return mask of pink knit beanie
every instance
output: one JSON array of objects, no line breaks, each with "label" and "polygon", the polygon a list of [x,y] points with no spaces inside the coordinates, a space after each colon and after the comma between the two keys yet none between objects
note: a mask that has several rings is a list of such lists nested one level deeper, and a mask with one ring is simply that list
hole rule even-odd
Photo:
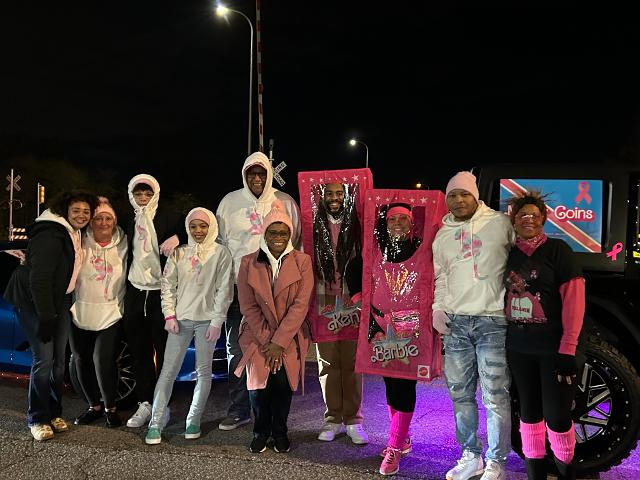
[{"label": "pink knit beanie", "polygon": [[447,185],[445,194],[448,195],[449,192],[456,189],[460,189],[464,190],[468,192],[474,197],[476,201],[479,201],[479,192],[476,183],[476,178],[470,171],[466,171],[459,172],[451,178]]},{"label": "pink knit beanie", "polygon": [[272,223],[279,222],[285,223],[289,228],[291,236],[293,233],[293,228],[291,219],[288,214],[282,201],[277,199],[272,202],[272,208],[270,212],[265,216],[262,223],[263,234],[266,230]]},{"label": "pink knit beanie", "polygon": [[115,212],[108,199],[103,196],[98,196],[98,204],[95,210],[94,217],[100,213],[106,213],[110,215],[114,218],[114,222],[117,223],[117,217]]},{"label": "pink knit beanie", "polygon": [[205,211],[200,209],[194,209],[194,210],[189,216],[187,220],[187,225],[189,225],[191,221],[196,220],[200,220],[207,224],[209,226],[211,222],[210,218],[209,217]]}]

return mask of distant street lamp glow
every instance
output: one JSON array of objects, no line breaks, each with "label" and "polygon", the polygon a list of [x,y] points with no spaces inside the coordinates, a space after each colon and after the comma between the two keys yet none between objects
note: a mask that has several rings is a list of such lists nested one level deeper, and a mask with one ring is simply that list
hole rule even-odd
[{"label": "distant street lamp glow", "polygon": [[416,183],[416,187],[417,189],[421,189],[422,188],[422,184],[420,183]]},{"label": "distant street lamp glow", "polygon": [[353,147],[357,145],[358,144],[360,144],[364,146],[366,151],[366,156],[365,167],[368,168],[368,164],[369,150],[367,144],[357,139],[353,138],[349,140],[349,144]]},{"label": "distant street lamp glow", "polygon": [[217,15],[222,17],[226,16],[229,12],[229,9],[226,7],[222,5],[218,5],[216,8],[216,13]]},{"label": "distant street lamp glow", "polygon": [[252,22],[245,14],[239,11],[225,7],[224,5],[218,4],[215,11],[217,16],[224,17],[230,13],[235,13],[240,15],[248,22],[250,29],[250,39],[249,62],[249,97],[248,120],[248,136],[247,155],[250,155],[252,151],[251,148],[252,114],[253,80],[253,58],[254,28]]}]

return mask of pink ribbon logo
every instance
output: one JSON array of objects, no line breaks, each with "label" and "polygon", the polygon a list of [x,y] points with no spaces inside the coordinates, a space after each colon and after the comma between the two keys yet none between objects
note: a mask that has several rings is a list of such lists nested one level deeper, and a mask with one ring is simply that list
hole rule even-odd
[{"label": "pink ribbon logo", "polygon": [[606,254],[607,257],[610,257],[612,262],[616,262],[617,256],[623,249],[623,245],[621,242],[617,242],[613,247],[611,251]]},{"label": "pink ribbon logo", "polygon": [[580,201],[585,200],[589,204],[593,201],[589,193],[590,185],[588,181],[583,181],[578,183],[578,188],[579,192],[575,199],[576,204],[580,203]]}]

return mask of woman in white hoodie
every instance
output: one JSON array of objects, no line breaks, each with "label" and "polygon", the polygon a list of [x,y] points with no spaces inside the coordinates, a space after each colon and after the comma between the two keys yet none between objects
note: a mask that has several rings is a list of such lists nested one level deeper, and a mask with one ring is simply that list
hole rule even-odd
[{"label": "woman in white hoodie", "polygon": [[85,397],[89,404],[89,408],[75,419],[74,424],[79,425],[90,424],[104,415],[107,427],[119,427],[122,423],[116,411],[115,399],[118,381],[116,363],[116,356],[119,339],[119,322],[123,314],[123,301],[125,292],[127,249],[126,235],[117,224],[117,217],[113,208],[105,197],[99,197],[100,201],[88,228],[82,238],[83,261],[76,284],[75,301],[71,309],[72,319],[70,334],[70,344],[78,374],[78,378]]},{"label": "woman in white hoodie", "polygon": [[155,388],[151,418],[145,440],[146,444],[159,444],[161,440],[162,421],[176,376],[179,370],[191,339],[195,337],[197,380],[191,405],[186,421],[185,439],[196,439],[200,437],[200,422],[211,388],[212,363],[215,343],[219,338],[227,310],[233,298],[233,264],[231,254],[226,247],[215,242],[218,232],[217,222],[213,212],[199,207],[190,210],[185,222],[189,239],[188,244],[177,248],[167,261],[161,281],[161,292],[162,308],[165,318],[165,329],[169,332],[161,372]]},{"label": "woman in white hoodie", "polygon": [[82,263],[81,231],[89,222],[97,204],[95,195],[85,192],[62,192],[49,203],[49,208],[39,216],[34,224],[27,227],[28,243],[25,263],[14,270],[3,297],[15,306],[21,325],[24,330],[33,354],[28,397],[28,424],[35,440],[42,441],[50,439],[57,433],[67,431],[68,426],[62,416],[62,394],[65,366],[65,354],[69,329],[69,309],[71,305],[71,294],[75,289],[77,277]]}]

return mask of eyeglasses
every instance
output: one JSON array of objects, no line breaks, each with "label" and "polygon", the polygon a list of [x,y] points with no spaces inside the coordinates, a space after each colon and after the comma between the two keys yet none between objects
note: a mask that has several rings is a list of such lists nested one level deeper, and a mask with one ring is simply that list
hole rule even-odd
[{"label": "eyeglasses", "polygon": [[260,172],[247,172],[246,174],[247,178],[259,177],[265,179],[267,178],[267,174],[265,171],[264,173]]},{"label": "eyeglasses", "polygon": [[532,213],[518,212],[515,216],[516,219],[522,220],[526,218],[530,218],[534,220],[540,220],[543,216],[539,213]]},{"label": "eyeglasses", "polygon": [[271,238],[278,238],[276,237],[284,238],[288,238],[289,236],[289,232],[287,231],[272,231],[266,230],[266,235]]}]

